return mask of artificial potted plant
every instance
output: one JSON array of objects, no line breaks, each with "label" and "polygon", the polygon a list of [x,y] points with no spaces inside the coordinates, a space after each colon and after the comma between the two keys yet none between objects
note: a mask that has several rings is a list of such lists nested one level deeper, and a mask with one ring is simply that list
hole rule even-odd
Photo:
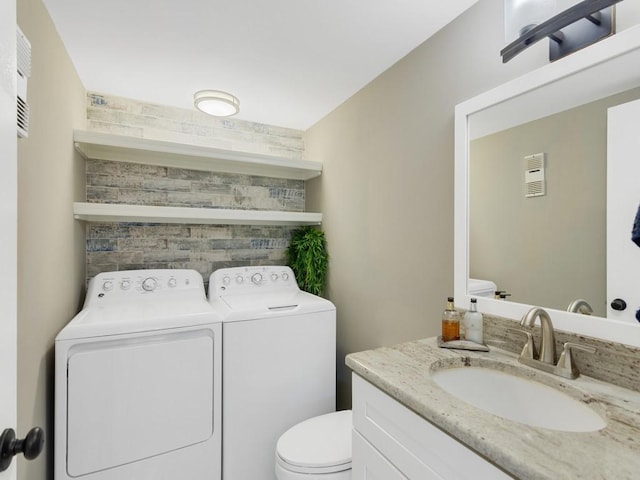
[{"label": "artificial potted plant", "polygon": [[299,286],[302,290],[306,291],[315,295],[321,295],[325,286],[329,257],[327,249],[326,240],[322,230],[309,226],[303,226],[293,231],[290,244],[287,251],[288,264],[294,272]]}]

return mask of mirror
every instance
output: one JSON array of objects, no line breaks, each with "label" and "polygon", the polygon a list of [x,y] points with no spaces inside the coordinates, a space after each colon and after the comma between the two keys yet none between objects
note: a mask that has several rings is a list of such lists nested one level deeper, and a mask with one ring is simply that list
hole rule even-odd
[{"label": "mirror", "polygon": [[[456,184],[455,293],[458,304],[468,306],[468,278],[490,279],[513,296],[507,301],[478,297],[479,309],[487,313],[518,320],[534,304],[548,309],[558,329],[640,347],[640,324],[606,319],[605,197],[606,193],[606,109],[610,106],[640,98],[640,27],[635,27],[566,58],[458,105],[456,109]],[[525,156],[545,153],[545,169],[550,172],[548,196],[525,197]],[[566,313],[567,304],[579,298],[587,298],[594,309],[594,316]],[[573,156],[582,162],[578,168],[568,160]],[[536,195],[539,185],[534,185],[528,193]],[[584,131],[599,132],[580,137]]]},{"label": "mirror", "polygon": [[[565,310],[576,299],[586,300],[596,316],[607,317],[606,247],[607,143],[607,108],[640,98],[640,87],[479,138],[470,140],[469,169],[469,278],[489,279],[509,294],[507,300]],[[634,191],[633,202],[640,200]]]}]

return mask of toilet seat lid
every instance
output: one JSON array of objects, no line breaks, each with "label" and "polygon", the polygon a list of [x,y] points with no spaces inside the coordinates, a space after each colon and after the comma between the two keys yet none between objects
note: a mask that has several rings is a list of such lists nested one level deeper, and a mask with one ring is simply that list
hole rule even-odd
[{"label": "toilet seat lid", "polygon": [[281,436],[277,443],[277,456],[289,466],[304,469],[324,469],[328,467],[340,466],[340,470],[350,468],[352,453],[352,410],[345,410],[311,418],[292,427]]}]

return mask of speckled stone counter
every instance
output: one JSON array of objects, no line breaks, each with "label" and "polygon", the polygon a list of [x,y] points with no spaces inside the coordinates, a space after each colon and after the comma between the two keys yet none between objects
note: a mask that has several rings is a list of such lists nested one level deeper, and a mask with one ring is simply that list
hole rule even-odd
[{"label": "speckled stone counter", "polygon": [[[346,364],[356,373],[516,478],[527,479],[640,479],[640,393],[582,375],[577,380],[567,380],[520,364],[515,354],[492,346],[489,353],[438,348],[435,337],[347,355]],[[533,427],[492,415],[460,400],[440,388],[432,379],[432,371],[460,366],[484,366],[529,378],[558,389],[587,404],[606,421],[607,426],[600,431],[581,433],[565,432]]]}]

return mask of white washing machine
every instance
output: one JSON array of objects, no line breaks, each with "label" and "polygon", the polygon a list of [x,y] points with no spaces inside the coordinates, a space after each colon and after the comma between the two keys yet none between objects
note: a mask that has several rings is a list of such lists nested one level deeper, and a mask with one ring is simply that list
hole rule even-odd
[{"label": "white washing machine", "polygon": [[334,305],[329,301],[302,291],[298,288],[292,269],[282,266],[222,268],[211,275],[209,286],[209,301],[223,320],[223,480],[275,480],[275,455],[277,439],[289,428],[308,418],[335,411],[336,353],[336,313]]},{"label": "white washing machine", "polygon": [[55,479],[118,480],[221,480],[221,364],[222,326],[219,317],[207,302],[201,274],[192,270],[135,270],[99,274],[90,281],[83,309],[58,335],[55,342]]}]

